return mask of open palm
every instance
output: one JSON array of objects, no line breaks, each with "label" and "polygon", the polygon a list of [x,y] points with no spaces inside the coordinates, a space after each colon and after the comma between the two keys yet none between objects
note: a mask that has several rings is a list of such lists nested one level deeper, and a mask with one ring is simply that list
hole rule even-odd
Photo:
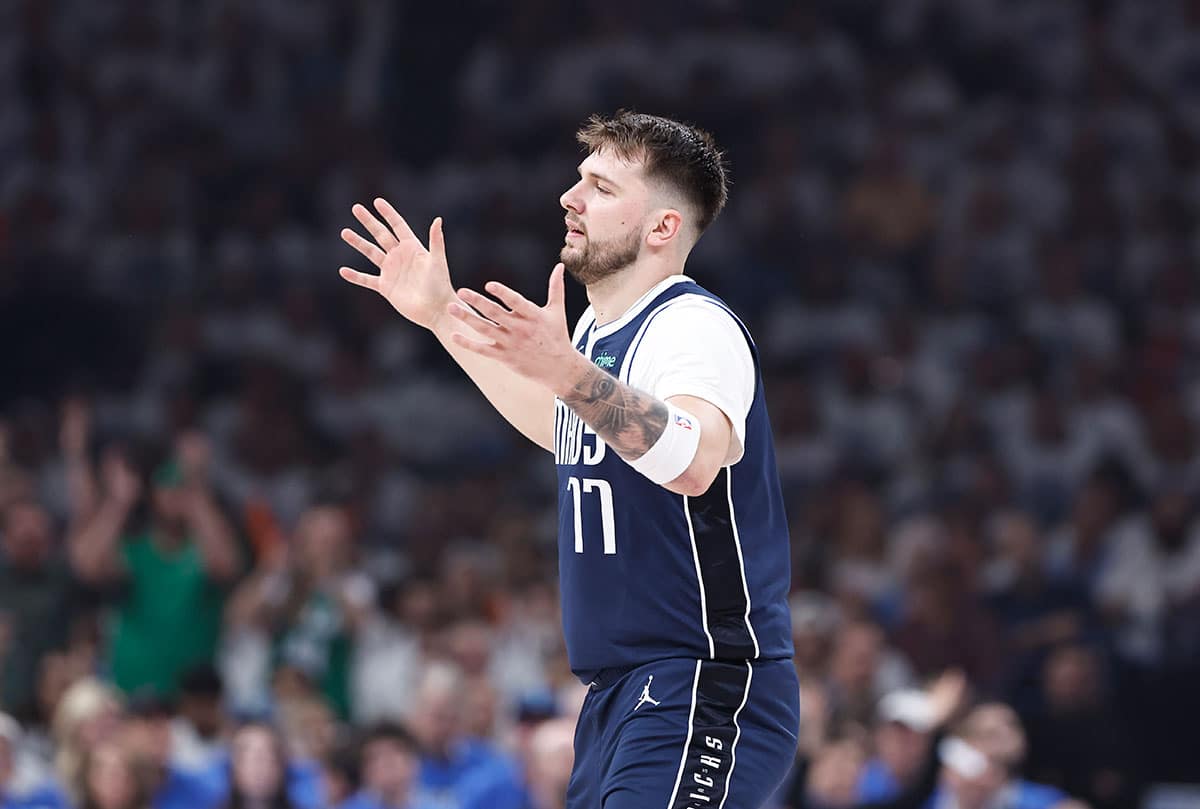
[{"label": "open palm", "polygon": [[385,200],[378,198],[373,202],[383,221],[361,204],[354,205],[351,212],[373,237],[374,243],[348,227],[340,233],[344,240],[380,269],[379,275],[366,274],[347,267],[340,268],[341,277],[352,283],[378,292],[403,316],[420,326],[431,328],[436,320],[455,297],[449,276],[441,218],[436,218],[430,226],[428,250],[418,239],[401,215]]}]

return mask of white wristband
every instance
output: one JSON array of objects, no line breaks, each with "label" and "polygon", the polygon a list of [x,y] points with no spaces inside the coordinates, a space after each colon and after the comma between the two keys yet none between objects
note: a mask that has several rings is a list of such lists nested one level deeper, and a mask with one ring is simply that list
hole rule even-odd
[{"label": "white wristband", "polygon": [[662,485],[676,479],[689,467],[697,452],[700,439],[701,427],[699,420],[691,414],[667,403],[668,415],[666,429],[652,447],[639,458],[629,462],[630,466],[656,484]]}]

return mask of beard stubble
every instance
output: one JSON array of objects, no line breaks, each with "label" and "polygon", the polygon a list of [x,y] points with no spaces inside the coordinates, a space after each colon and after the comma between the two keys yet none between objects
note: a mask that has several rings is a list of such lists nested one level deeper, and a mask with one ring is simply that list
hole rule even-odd
[{"label": "beard stubble", "polygon": [[585,285],[592,284],[614,275],[632,264],[640,253],[641,241],[638,229],[631,229],[628,233],[604,243],[597,243],[588,238],[582,250],[566,245],[560,250],[560,258],[567,272],[578,282]]}]

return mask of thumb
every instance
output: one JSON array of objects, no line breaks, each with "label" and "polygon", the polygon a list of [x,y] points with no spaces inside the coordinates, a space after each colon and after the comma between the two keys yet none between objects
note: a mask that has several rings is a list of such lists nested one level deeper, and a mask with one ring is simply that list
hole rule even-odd
[{"label": "thumb", "polygon": [[561,309],[565,308],[564,272],[564,264],[560,262],[554,268],[550,276],[548,286],[548,294],[546,308],[551,309]]},{"label": "thumb", "polygon": [[429,250],[435,257],[440,259],[444,262],[446,258],[446,254],[443,227],[443,221],[441,217],[436,217],[431,224],[429,236]]}]

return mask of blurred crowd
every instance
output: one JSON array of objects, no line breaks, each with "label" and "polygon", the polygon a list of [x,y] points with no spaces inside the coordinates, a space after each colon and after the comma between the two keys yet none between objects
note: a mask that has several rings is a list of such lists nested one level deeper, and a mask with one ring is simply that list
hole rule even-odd
[{"label": "blurred crowd", "polygon": [[[49,3],[26,0],[0,5],[0,589],[0,807],[529,807],[561,807],[581,686],[568,671],[557,618],[553,466],[506,427],[432,342],[373,297],[339,282],[335,269],[358,258],[337,239],[352,203],[386,195],[416,228],[441,214],[456,284],[499,278],[537,299],[562,241],[559,195],[574,179],[574,129],[588,113],[626,106],[692,120],[712,130],[732,164],[731,203],[689,260],[689,272],[744,314],[759,344],[792,531],[794,628],[805,718],[797,764],[778,805],[1066,806],[1067,794],[1096,808],[1134,806],[1151,783],[1199,780],[1200,543],[1200,3],[1190,0],[839,0],[669,3],[528,1],[407,4],[353,0],[179,0]],[[945,670],[964,673],[971,703],[945,712]]]}]

